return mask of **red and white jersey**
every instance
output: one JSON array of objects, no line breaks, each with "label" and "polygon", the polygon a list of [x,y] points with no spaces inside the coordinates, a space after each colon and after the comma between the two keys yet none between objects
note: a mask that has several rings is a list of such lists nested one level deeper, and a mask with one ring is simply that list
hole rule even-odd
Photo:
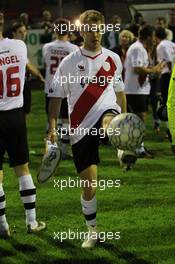
[{"label": "red and white jersey", "polygon": [[43,60],[46,66],[45,86],[45,93],[47,94],[49,91],[53,77],[59,65],[63,58],[64,58],[72,52],[79,48],[75,45],[67,41],[56,40],[54,41],[53,41],[44,45],[43,48]]},{"label": "red and white jersey", "polygon": [[71,137],[71,143],[74,144],[80,140],[87,133],[83,129],[88,129],[90,130],[106,110],[110,109],[114,109],[120,112],[121,110],[119,106],[116,102],[116,96],[115,92],[119,92],[124,90],[124,86],[121,75],[122,71],[122,65],[119,56],[115,53],[109,50],[102,48],[98,53],[90,52],[84,49],[80,49],[67,56],[61,63],[54,77],[50,91],[48,95],[50,97],[68,97],[68,104],[70,121]]},{"label": "red and white jersey", "polygon": [[[161,61],[170,62],[172,63],[172,68],[175,62],[175,43],[172,42],[168,40],[162,40],[157,47],[157,56],[158,62],[163,62]],[[167,65],[163,68],[162,74],[167,73],[171,72],[170,71]]]},{"label": "red and white jersey", "polygon": [[125,66],[125,90],[126,94],[149,94],[150,92],[150,86],[149,79],[147,74],[144,74],[140,75],[134,72],[134,67],[148,67],[149,63],[148,54],[142,43],[139,41],[137,41],[131,45],[128,50],[126,55]]},{"label": "red and white jersey", "polygon": [[5,38],[5,39],[0,40],[0,111],[4,111],[19,108],[23,106],[23,91],[25,76],[25,72],[27,61],[27,49],[24,41]]}]

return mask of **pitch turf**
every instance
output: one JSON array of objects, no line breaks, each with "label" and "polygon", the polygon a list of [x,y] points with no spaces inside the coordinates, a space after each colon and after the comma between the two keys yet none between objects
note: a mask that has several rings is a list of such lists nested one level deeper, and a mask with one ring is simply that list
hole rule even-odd
[{"label": "pitch turf", "polygon": [[149,121],[146,142],[148,147],[154,150],[156,158],[153,160],[138,160],[134,170],[127,173],[121,172],[119,165],[115,158],[115,154],[110,146],[101,146],[100,150],[102,163],[99,167],[99,179],[121,179],[121,188],[108,188],[97,192],[98,202],[98,224],[101,231],[110,232],[120,232],[121,238],[118,240],[110,240],[100,244],[95,250],[84,250],[80,248],[81,240],[65,240],[62,244],[59,240],[54,240],[54,233],[71,230],[75,232],[82,231],[86,231],[79,201],[80,192],[80,188],[66,188],[60,192],[58,187],[54,187],[54,180],[71,178],[76,180],[77,177],[72,161],[66,161],[62,162],[54,177],[50,179],[46,184],[39,185],[36,180],[36,173],[41,160],[43,148],[43,140],[45,133],[44,94],[40,91],[33,91],[33,101],[32,112],[28,120],[28,132],[30,148],[36,151],[36,155],[30,156],[30,166],[33,177],[37,187],[37,208],[38,218],[47,222],[47,230],[37,235],[30,235],[26,234],[23,206],[20,201],[18,190],[18,182],[12,171],[6,163],[4,167],[5,173],[4,184],[5,188],[7,204],[6,212],[13,236],[8,241],[0,240],[0,263],[7,264],[35,264],[45,264],[68,263],[77,264],[96,263],[109,264],[113,263],[122,264],[175,264],[175,224],[174,220],[175,182],[175,160],[170,151],[169,143],[163,140],[163,134],[156,136],[152,132],[151,121]]}]

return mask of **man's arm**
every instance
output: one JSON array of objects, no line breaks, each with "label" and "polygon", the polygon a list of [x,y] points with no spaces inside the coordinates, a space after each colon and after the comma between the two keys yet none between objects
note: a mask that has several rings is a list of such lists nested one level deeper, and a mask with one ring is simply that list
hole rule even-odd
[{"label": "man's arm", "polygon": [[124,92],[122,91],[118,92],[116,92],[117,102],[117,103],[121,108],[121,113],[123,113],[127,112],[127,105],[126,96]]},{"label": "man's arm", "polygon": [[133,68],[135,73],[138,74],[144,74],[157,73],[161,73],[163,69],[165,66],[165,62],[161,62],[159,63],[153,67],[135,67]]},{"label": "man's arm", "polygon": [[57,135],[56,131],[57,127],[57,119],[59,115],[61,106],[62,98],[50,98],[49,103],[49,113],[48,117],[49,121],[49,125],[48,140],[50,140],[53,144],[56,141]]},{"label": "man's arm", "polygon": [[170,132],[172,136],[172,150],[175,156],[175,66],[174,66],[170,81],[168,93],[167,107],[168,113],[168,120]]}]

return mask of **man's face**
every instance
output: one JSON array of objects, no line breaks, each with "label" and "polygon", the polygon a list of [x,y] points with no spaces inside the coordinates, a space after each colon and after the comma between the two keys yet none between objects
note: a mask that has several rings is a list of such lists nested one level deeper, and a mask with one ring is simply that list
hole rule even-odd
[{"label": "man's face", "polygon": [[165,28],[166,26],[166,25],[163,20],[156,20],[155,27],[158,28]]},{"label": "man's face", "polygon": [[17,29],[17,31],[13,33],[14,38],[16,39],[23,40],[24,41],[26,37],[27,31],[26,32],[26,27],[25,26],[21,26],[21,27]]},{"label": "man's face", "polygon": [[124,46],[128,45],[130,41],[130,36],[128,34],[124,33],[123,33],[120,38],[120,44]]},{"label": "man's face", "polygon": [[51,19],[51,13],[49,11],[45,11],[44,13],[43,11],[43,17],[45,21],[50,21]]},{"label": "man's face", "polygon": [[88,29],[90,30],[82,31],[82,33],[81,33],[84,40],[84,47],[89,50],[92,51],[96,51],[100,50],[101,46],[102,32],[101,34],[102,30],[100,27],[100,24],[103,24],[99,21],[97,22],[89,22],[88,25]]}]

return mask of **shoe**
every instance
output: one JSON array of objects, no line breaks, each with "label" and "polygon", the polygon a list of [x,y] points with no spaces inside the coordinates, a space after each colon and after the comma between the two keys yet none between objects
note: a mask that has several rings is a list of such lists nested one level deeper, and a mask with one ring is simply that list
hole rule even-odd
[{"label": "shoe", "polygon": [[31,224],[27,225],[27,233],[37,233],[45,229],[46,229],[46,223],[42,221],[38,221],[40,222],[37,222],[37,226],[32,226]]},{"label": "shoe", "polygon": [[47,150],[43,157],[43,158],[39,171],[37,175],[38,182],[41,183],[46,182],[54,173],[58,165],[61,160],[61,152],[60,148],[57,144],[57,143],[52,144],[49,140],[47,143]]},{"label": "shoe", "polygon": [[154,159],[154,157],[153,153],[145,148],[143,149],[146,149],[142,152],[138,154],[138,158],[152,159]]},{"label": "shoe", "polygon": [[137,159],[137,155],[132,151],[126,151],[118,149],[118,157],[120,164],[120,166],[124,169],[122,170],[127,171],[131,169],[132,169]]},{"label": "shoe", "polygon": [[8,229],[0,231],[0,239],[6,239],[10,237],[11,236],[9,228]]},{"label": "shoe", "polygon": [[88,232],[85,239],[82,244],[81,247],[84,248],[94,248],[99,240],[97,229],[97,227],[88,226]]}]

